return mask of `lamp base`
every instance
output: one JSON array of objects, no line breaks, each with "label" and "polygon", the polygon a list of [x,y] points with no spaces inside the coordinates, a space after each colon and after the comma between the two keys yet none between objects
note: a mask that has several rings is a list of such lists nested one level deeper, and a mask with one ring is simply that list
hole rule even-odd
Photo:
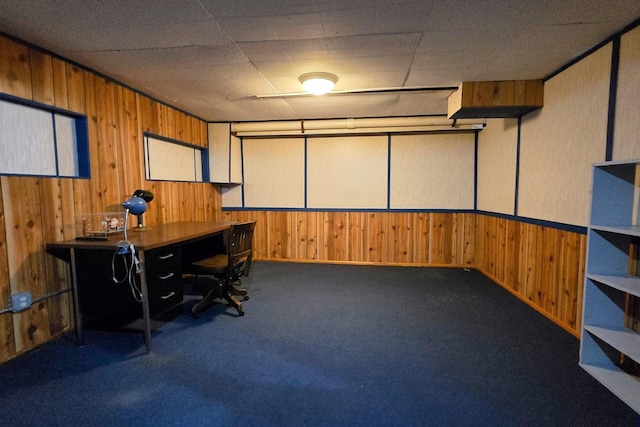
[{"label": "lamp base", "polygon": [[133,227],[129,230],[134,231],[146,231],[151,229],[151,227],[147,226],[135,226],[137,227]]}]

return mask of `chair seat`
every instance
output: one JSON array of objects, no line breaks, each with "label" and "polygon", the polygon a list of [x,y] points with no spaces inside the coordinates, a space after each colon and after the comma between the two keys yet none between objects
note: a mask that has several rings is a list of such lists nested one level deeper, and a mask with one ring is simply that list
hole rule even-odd
[{"label": "chair seat", "polygon": [[228,256],[225,254],[219,254],[217,255],[193,262],[193,265],[199,267],[203,268],[216,270],[220,270],[224,271],[228,264]]},{"label": "chair seat", "polygon": [[[224,272],[228,265],[228,255],[224,254],[217,254],[217,255],[193,262],[192,265],[203,268],[214,270],[219,270],[221,273]],[[241,259],[240,258],[239,263],[243,263],[248,259],[245,257]]]}]

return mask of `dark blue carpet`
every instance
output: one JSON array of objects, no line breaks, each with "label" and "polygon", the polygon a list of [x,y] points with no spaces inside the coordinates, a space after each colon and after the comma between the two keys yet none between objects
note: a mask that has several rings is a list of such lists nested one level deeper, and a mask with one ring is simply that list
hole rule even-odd
[{"label": "dark blue carpet", "polygon": [[153,333],[153,353],[146,355],[141,335],[87,331],[86,346],[77,347],[69,335],[0,366],[0,411],[3,425],[22,426],[168,426],[172,425],[265,426],[637,426],[638,416],[577,366],[579,341],[477,272],[452,269],[255,262],[248,281],[251,299],[244,303],[245,317],[236,317],[235,311],[220,303],[196,319],[183,313]]}]

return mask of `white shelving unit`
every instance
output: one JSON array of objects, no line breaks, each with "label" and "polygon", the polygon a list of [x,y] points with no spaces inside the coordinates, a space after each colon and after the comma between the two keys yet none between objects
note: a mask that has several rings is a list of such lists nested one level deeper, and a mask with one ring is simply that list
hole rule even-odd
[{"label": "white shelving unit", "polygon": [[625,312],[628,296],[640,297],[640,277],[629,275],[631,244],[640,244],[639,207],[640,159],[629,161],[601,163],[594,165],[591,214],[591,223],[589,227],[584,295],[582,338],[580,349],[580,366],[593,376],[634,410],[640,414],[640,379],[620,368],[622,358],[628,358],[640,363],[640,334],[625,326]]}]

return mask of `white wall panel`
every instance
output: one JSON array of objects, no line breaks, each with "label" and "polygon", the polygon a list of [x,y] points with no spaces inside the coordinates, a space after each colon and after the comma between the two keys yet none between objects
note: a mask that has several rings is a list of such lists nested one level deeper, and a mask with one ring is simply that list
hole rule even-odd
[{"label": "white wall panel", "polygon": [[478,210],[500,213],[510,215],[514,215],[516,167],[518,119],[489,119],[485,128],[479,133],[478,156]]},{"label": "white wall panel", "polygon": [[390,204],[392,209],[474,209],[474,184],[475,138],[473,133],[453,134],[407,135],[393,136],[391,148],[391,187]]},{"label": "white wall panel", "polygon": [[619,70],[614,138],[613,160],[624,160],[640,158],[640,26],[621,36]]},{"label": "white wall panel", "polygon": [[230,136],[230,127],[229,123],[208,123],[208,143],[209,165],[210,170],[209,174],[211,182],[220,182],[224,183],[229,182],[230,172],[229,174]]},{"label": "white wall panel", "polygon": [[533,218],[582,226],[588,225],[592,163],[605,160],[609,84],[612,47],[610,43],[551,79],[545,82],[544,105],[542,109],[524,116],[522,121],[518,205],[518,215]]},{"label": "white wall panel", "polygon": [[382,209],[387,208],[388,152],[388,136],[368,136],[365,137],[308,138],[307,202],[309,208]]},{"label": "white wall panel", "polygon": [[305,164],[304,147],[304,138],[282,138],[280,139],[247,139],[243,140],[244,193],[245,207],[270,208],[304,208],[304,171]]},{"label": "white wall panel", "polygon": [[222,207],[225,208],[242,208],[242,186],[236,185],[237,186],[224,187],[221,189]]},{"label": "white wall panel", "polygon": [[242,152],[241,145],[242,144],[241,139],[231,135],[230,160],[231,174],[231,182],[237,183],[241,183],[243,179]]}]

